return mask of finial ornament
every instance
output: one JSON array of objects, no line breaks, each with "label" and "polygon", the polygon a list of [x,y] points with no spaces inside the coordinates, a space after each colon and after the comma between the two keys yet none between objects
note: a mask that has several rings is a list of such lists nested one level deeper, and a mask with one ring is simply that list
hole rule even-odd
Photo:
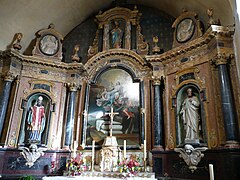
[{"label": "finial ornament", "polygon": [[160,51],[160,47],[159,49],[157,42],[158,44],[159,38],[158,40],[158,36],[154,36],[153,39],[154,47],[152,49],[153,54],[158,54]]},{"label": "finial ornament", "polygon": [[208,27],[210,27],[212,25],[221,25],[219,18],[218,21],[215,21],[213,17],[214,13],[214,12],[213,8],[209,8],[207,11],[207,14],[209,18],[208,23]]},{"label": "finial ornament", "polygon": [[21,33],[16,33],[14,37],[13,43],[12,47],[17,50],[21,50],[22,48],[21,44],[20,43],[23,36],[23,34]]},{"label": "finial ornament", "polygon": [[72,61],[73,62],[80,62],[80,58],[78,54],[79,48],[80,50],[80,45],[75,45],[73,50]]}]

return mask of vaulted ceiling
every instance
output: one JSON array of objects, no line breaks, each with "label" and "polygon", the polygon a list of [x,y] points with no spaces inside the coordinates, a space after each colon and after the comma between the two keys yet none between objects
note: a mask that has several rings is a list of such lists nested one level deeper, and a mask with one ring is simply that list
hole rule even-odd
[{"label": "vaulted ceiling", "polygon": [[[31,40],[35,38],[35,34],[39,29],[47,28],[50,23],[54,24],[56,29],[64,36],[68,34],[73,28],[80,24],[90,16],[96,14],[100,10],[110,7],[112,0],[36,0],[0,0],[0,50],[5,50],[8,44],[10,44],[15,33],[19,32],[23,33],[22,46],[23,44],[23,50],[30,44]],[[233,25],[234,23],[235,0],[127,0],[127,3],[132,4],[138,4],[156,8],[176,17],[181,14],[182,8],[195,11],[198,13],[200,19],[206,24],[208,19],[206,11],[210,7],[214,9],[214,18],[220,18],[222,25]]]}]

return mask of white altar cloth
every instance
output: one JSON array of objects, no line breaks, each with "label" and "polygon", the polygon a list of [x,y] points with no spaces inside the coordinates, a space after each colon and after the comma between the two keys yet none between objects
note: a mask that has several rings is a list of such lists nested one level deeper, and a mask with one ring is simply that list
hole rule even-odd
[{"label": "white altar cloth", "polygon": [[83,179],[90,180],[123,180],[121,179],[128,180],[158,180],[154,178],[140,177],[134,177],[122,178],[106,177],[95,177],[79,176],[68,177],[66,176],[53,176],[51,177],[44,177],[41,179],[46,180],[85,180]]},{"label": "white altar cloth", "polygon": [[81,174],[83,175],[77,176],[55,176],[43,177],[42,180],[86,180],[122,180],[122,179],[129,180],[157,180],[155,177],[155,173],[149,173],[151,172],[143,173],[138,173],[137,176],[124,178],[125,177],[121,177],[122,174],[118,173],[108,172],[85,172]]}]

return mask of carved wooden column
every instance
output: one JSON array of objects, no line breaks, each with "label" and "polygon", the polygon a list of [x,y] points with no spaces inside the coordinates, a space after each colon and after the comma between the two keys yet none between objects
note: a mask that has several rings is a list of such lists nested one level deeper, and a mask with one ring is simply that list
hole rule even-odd
[{"label": "carved wooden column", "polygon": [[154,90],[154,126],[154,145],[153,150],[161,150],[163,149],[162,144],[163,146],[163,120],[162,103],[162,96],[161,79],[159,78],[155,78],[153,82]]},{"label": "carved wooden column", "polygon": [[66,130],[64,146],[68,149],[71,144],[72,135],[73,131],[74,121],[75,107],[76,93],[78,88],[76,84],[74,83],[71,83],[67,84],[69,88],[69,97],[68,104],[67,115]]},{"label": "carved wooden column", "polygon": [[9,100],[9,98],[11,90],[12,83],[15,78],[15,77],[12,73],[8,73],[4,76],[4,80],[3,87],[2,91],[0,95],[0,138],[2,134],[2,131],[5,119],[7,108]]},{"label": "carved wooden column", "polygon": [[221,98],[221,102],[223,114],[224,123],[226,135],[226,142],[225,146],[228,147],[232,147],[239,146],[239,138],[237,121],[236,110],[234,104],[233,95],[231,87],[231,82],[230,77],[228,73],[227,66],[228,61],[230,57],[219,53],[216,57],[215,59],[215,63],[218,69],[219,78],[220,84]]}]

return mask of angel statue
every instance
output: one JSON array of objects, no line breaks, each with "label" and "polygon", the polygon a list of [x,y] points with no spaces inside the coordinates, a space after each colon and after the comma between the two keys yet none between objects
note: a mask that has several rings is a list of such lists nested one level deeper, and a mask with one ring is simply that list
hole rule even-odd
[{"label": "angel statue", "polygon": [[184,146],[184,150],[183,148],[174,148],[175,153],[176,152],[178,152],[180,153],[179,157],[184,159],[184,160],[189,167],[189,168],[192,172],[198,168],[196,167],[200,161],[204,156],[205,155],[200,152],[205,151],[208,149],[205,147],[194,148],[192,145],[188,144],[187,144]]},{"label": "angel statue", "polygon": [[20,147],[19,149],[23,151],[19,154],[23,155],[24,158],[27,162],[24,164],[30,167],[29,168],[33,166],[36,160],[40,158],[40,157],[44,155],[44,152],[43,151],[47,149],[45,148],[38,148],[36,144],[32,144],[28,147],[30,148],[24,147]]}]

